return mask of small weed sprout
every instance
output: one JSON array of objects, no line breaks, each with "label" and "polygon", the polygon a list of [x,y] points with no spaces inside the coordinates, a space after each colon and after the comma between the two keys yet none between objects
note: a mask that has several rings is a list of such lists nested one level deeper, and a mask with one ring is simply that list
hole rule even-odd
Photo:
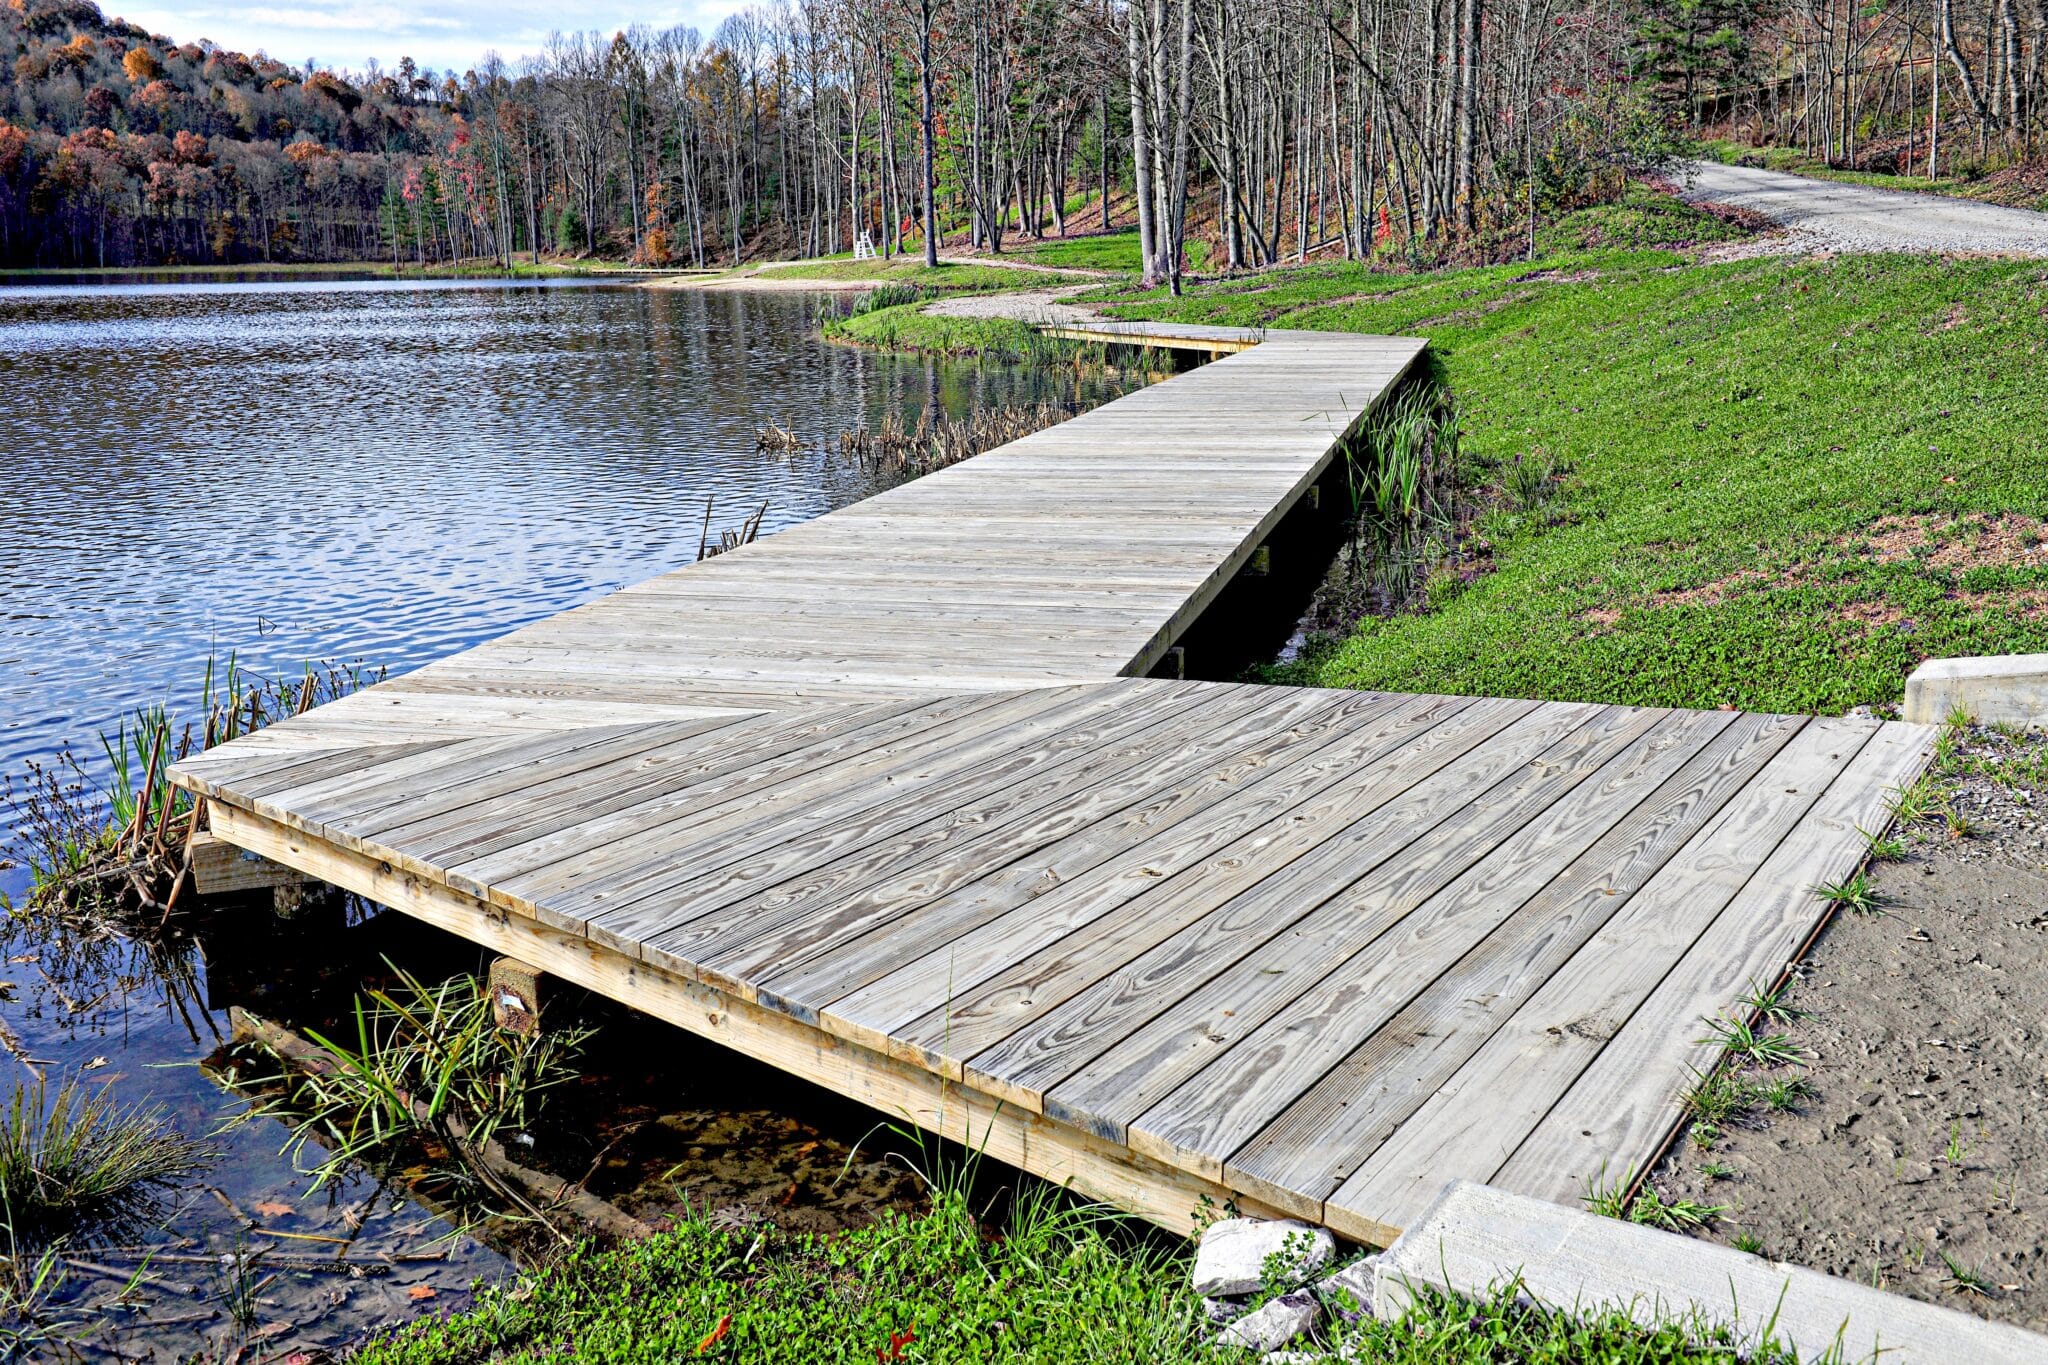
[{"label": "small weed sprout", "polygon": [[1787,981],[1774,986],[1766,986],[1752,982],[1746,994],[1738,999],[1738,1004],[1744,1009],[1770,1023],[1785,1024],[1812,1017],[1809,1012],[1791,1006],[1785,999],[1791,983]]},{"label": "small weed sprout", "polygon": [[1709,1036],[1695,1041],[1701,1044],[1713,1043],[1718,1045],[1724,1055],[1759,1066],[1780,1066],[1798,1064],[1805,1060],[1805,1053],[1785,1034],[1761,1032],[1745,1018],[1724,1016],[1706,1020]]},{"label": "small weed sprout", "polygon": [[1975,824],[1967,817],[1955,809],[1953,805],[1946,805],[1939,811],[1948,838],[1953,841],[1962,841],[1973,837],[1977,831]]},{"label": "small weed sprout", "polygon": [[1953,1122],[1942,1156],[1945,1162],[1952,1167],[1959,1167],[1970,1150],[1969,1145],[1962,1140],[1962,1121],[1958,1119]]},{"label": "small weed sprout", "polygon": [[1965,1266],[1944,1249],[1939,1254],[1945,1268],[1944,1283],[1952,1291],[1967,1296],[1992,1297],[1991,1285],[1980,1273]]},{"label": "small weed sprout", "polygon": [[1760,1236],[1747,1230],[1734,1233],[1729,1243],[1733,1249],[1752,1255],[1760,1256],[1764,1255],[1764,1244]]},{"label": "small weed sprout", "polygon": [[1606,1167],[1604,1161],[1600,1172],[1588,1181],[1582,1200],[1588,1210],[1596,1215],[1626,1221],[1632,1200],[1630,1191],[1634,1181],[1632,1170],[1610,1183],[1606,1178]]},{"label": "small weed sprout", "polygon": [[1866,857],[1873,862],[1896,862],[1906,857],[1906,847],[1903,841],[1893,836],[1876,834],[1859,826],[1858,831],[1866,842]]},{"label": "small weed sprout", "polygon": [[1735,1168],[1724,1163],[1718,1162],[1706,1162],[1701,1164],[1699,1169],[1702,1176],[1711,1181],[1716,1181],[1732,1179],[1736,1173]]},{"label": "small weed sprout", "polygon": [[1837,909],[1845,909],[1858,914],[1883,913],[1884,899],[1866,874],[1859,871],[1846,879],[1835,882],[1820,883],[1811,888],[1812,893]]},{"label": "small weed sprout", "polygon": [[1813,1089],[1809,1081],[1802,1077],[1778,1077],[1759,1085],[1755,1090],[1755,1097],[1765,1108],[1778,1113],[1796,1113],[1802,1101],[1812,1096]]},{"label": "small weed sprout", "polygon": [[1665,1200],[1654,1190],[1646,1187],[1636,1195],[1628,1214],[1628,1221],[1673,1232],[1689,1232],[1711,1226],[1717,1217],[1729,1210],[1729,1205],[1708,1205],[1682,1198]]}]

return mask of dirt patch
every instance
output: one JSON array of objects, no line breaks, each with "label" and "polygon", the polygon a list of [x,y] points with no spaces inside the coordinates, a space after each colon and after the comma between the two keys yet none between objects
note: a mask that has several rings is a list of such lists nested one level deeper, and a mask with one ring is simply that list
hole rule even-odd
[{"label": "dirt patch", "polygon": [[[2037,810],[2044,793],[2027,777],[2010,786],[1971,776],[1947,801],[1974,829],[1970,838],[1951,840],[1938,820],[1907,837],[1908,856],[1873,869],[1882,913],[1841,913],[1821,937],[1784,1000],[1810,1015],[1779,1026],[1806,1055],[1806,1093],[1795,1110],[1728,1123],[1701,1146],[1685,1134],[1651,1180],[1663,1196],[1729,1207],[1705,1236],[1837,1275],[2034,1328],[2048,1326],[2048,915],[2048,821]],[[2048,768],[2048,741],[1977,733],[1969,743],[2036,755],[2032,773]]]},{"label": "dirt patch", "polygon": [[1594,607],[1578,613],[1578,619],[1592,625],[1601,630],[1609,629],[1620,621],[1622,614],[1620,610],[1609,607]]},{"label": "dirt patch", "polygon": [[2029,568],[2048,564],[2048,542],[2041,519],[2014,513],[1959,518],[1938,514],[1884,517],[1871,525],[1861,536],[1840,539],[1837,544],[1869,561],[1888,564],[1916,563],[1920,567],[1963,573],[1975,568]]},{"label": "dirt patch", "polygon": [[1797,586],[1806,580],[1807,566],[1796,565],[1786,571],[1740,570],[1691,588],[1659,590],[1651,595],[1651,604],[1658,607],[1703,606],[1718,606],[1732,597],[1751,590],[1773,587]]},{"label": "dirt patch", "polygon": [[1546,269],[1515,277],[1513,283],[1536,282],[1559,283],[1573,284],[1589,282],[1599,278],[1599,272],[1591,270],[1564,271],[1553,269]]},{"label": "dirt patch", "polygon": [[1961,328],[1968,319],[1967,309],[1960,302],[1952,304],[1946,309],[1941,322],[1935,330],[1942,332],[1951,331]]}]

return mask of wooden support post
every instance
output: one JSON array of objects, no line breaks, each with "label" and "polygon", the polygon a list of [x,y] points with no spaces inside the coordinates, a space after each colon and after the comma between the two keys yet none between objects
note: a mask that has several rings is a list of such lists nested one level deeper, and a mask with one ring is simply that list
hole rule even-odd
[{"label": "wooden support post", "polygon": [[314,879],[304,878],[299,880],[275,884],[271,890],[273,912],[281,919],[296,919],[307,912],[329,905],[339,905],[339,892],[337,888]]},{"label": "wooden support post", "polygon": [[1313,484],[1307,489],[1306,504],[1311,511],[1321,511],[1321,484]]},{"label": "wooden support post", "polygon": [[1161,676],[1177,680],[1183,680],[1187,677],[1185,648],[1179,645],[1175,645],[1168,648],[1162,660]]},{"label": "wooden support post", "polygon": [[303,873],[244,850],[204,830],[193,834],[187,842],[187,858],[194,880],[194,890],[202,897],[257,890],[304,886],[310,879]]},{"label": "wooden support post", "polygon": [[1272,559],[1270,546],[1262,544],[1254,550],[1244,569],[1245,575],[1253,577],[1265,577],[1270,575]]},{"label": "wooden support post", "polygon": [[526,1036],[538,1035],[541,1025],[541,997],[543,973],[540,968],[511,957],[498,957],[491,964],[488,975],[488,988],[494,1019],[499,1028]]}]

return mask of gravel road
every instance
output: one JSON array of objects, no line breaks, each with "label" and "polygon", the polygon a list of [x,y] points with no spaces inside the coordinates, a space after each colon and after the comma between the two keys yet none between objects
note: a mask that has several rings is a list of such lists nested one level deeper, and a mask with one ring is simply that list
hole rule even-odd
[{"label": "gravel road", "polygon": [[1810,240],[1814,249],[1873,252],[1924,251],[2048,255],[2048,214],[1955,198],[1860,186],[1744,167],[1698,162],[1690,164],[1687,199],[1712,201],[1757,211]]}]

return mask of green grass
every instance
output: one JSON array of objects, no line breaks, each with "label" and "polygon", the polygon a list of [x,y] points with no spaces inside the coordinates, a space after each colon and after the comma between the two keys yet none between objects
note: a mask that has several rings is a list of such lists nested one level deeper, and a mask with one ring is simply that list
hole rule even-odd
[{"label": "green grass", "polygon": [[[1007,249],[1005,254],[1037,264],[1065,268],[1136,273],[1140,268],[1139,236],[1135,228],[1033,243],[1020,242]],[[1186,267],[1198,275],[1208,269],[1211,252],[1210,243],[1192,239],[1185,245]]]},{"label": "green grass", "polygon": [[1060,282],[1056,277],[1001,267],[964,264],[942,264],[935,268],[923,266],[921,256],[912,255],[885,262],[878,259],[810,261],[762,268],[763,277],[844,281],[885,281],[914,285],[929,291],[981,292],[1041,288]]},{"label": "green grass", "polygon": [[[485,1361],[858,1361],[1220,1362],[1255,1360],[1255,1355],[1211,1349],[1200,1300],[1187,1288],[1188,1248],[1137,1232],[1119,1218],[1033,1187],[999,1237],[987,1235],[955,1194],[924,1215],[889,1214],[868,1228],[826,1236],[763,1229],[723,1232],[692,1216],[649,1240],[606,1251],[583,1246],[512,1288],[483,1290],[475,1306],[451,1317],[418,1321],[367,1344],[350,1359],[358,1365],[454,1365]],[[1512,1282],[1481,1302],[1431,1296],[1399,1321],[1347,1321],[1333,1300],[1322,1346],[1353,1345],[1356,1359],[1392,1365],[1620,1365],[1624,1362],[1732,1365],[1739,1357],[1730,1346],[1694,1344],[1728,1335],[1704,1324],[1672,1322],[1641,1328],[1615,1312],[1546,1315],[1518,1305]],[[1789,1360],[1768,1349],[1751,1359]]]},{"label": "green grass", "polygon": [[926,313],[919,302],[878,309],[825,323],[826,336],[866,347],[919,354],[960,357],[974,356],[1007,362],[1028,363],[1044,358],[1059,345],[1030,325],[1013,319],[953,317]]},{"label": "green grass", "polygon": [[[1344,687],[1823,713],[1898,699],[1906,675],[1924,657],[2048,650],[2048,568],[1969,562],[1991,518],[2048,514],[2048,386],[2041,385],[2048,270],[2042,263],[1900,257],[1770,258],[1702,266],[1669,249],[1609,247],[1564,251],[1534,263],[1398,276],[1338,263],[1195,287],[1181,300],[1124,291],[1122,316],[1428,336],[1462,408],[1464,446],[1478,482],[1498,482],[1519,455],[1569,471],[1549,503],[1523,514],[1501,506],[1477,524],[1494,570],[1428,612],[1373,621],[1283,675],[1292,680]],[[1707,239],[1727,226],[1667,200],[1578,214],[1546,229],[1550,242],[1678,230]],[[1904,518],[1907,544],[1871,542],[1882,518]]]}]

